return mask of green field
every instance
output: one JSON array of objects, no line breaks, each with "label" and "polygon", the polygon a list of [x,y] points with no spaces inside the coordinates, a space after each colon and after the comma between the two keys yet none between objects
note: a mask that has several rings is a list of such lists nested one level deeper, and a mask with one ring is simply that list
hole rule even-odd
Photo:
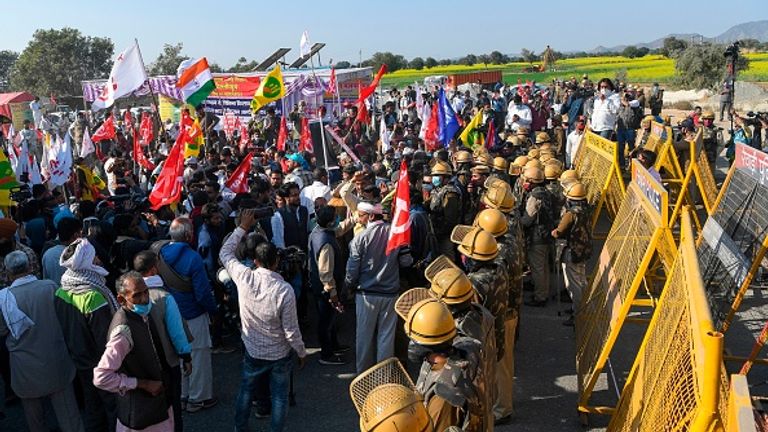
[{"label": "green field", "polygon": [[[590,57],[560,60],[555,64],[556,70],[544,72],[528,73],[522,71],[531,64],[521,62],[498,65],[488,65],[478,64],[471,66],[458,65],[440,66],[420,70],[410,69],[399,70],[384,76],[381,83],[385,87],[400,87],[417,81],[422,83],[425,76],[441,75],[488,70],[502,70],[504,82],[511,83],[530,81],[549,82],[554,78],[565,79],[575,76],[580,79],[583,74],[589,74],[591,78],[615,77],[618,72],[625,69],[630,83],[649,83],[654,82],[669,83],[675,75],[673,60],[660,55],[648,55],[641,58],[629,58],[620,56],[608,57]],[[768,80],[768,53],[746,54],[750,61],[749,69],[738,74],[740,80],[764,82]]]}]

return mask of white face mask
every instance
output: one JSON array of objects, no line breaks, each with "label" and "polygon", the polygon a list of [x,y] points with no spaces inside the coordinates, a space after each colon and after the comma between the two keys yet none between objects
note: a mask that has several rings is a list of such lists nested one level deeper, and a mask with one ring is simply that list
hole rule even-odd
[{"label": "white face mask", "polygon": [[601,88],[600,91],[601,95],[606,96],[610,95],[611,94],[611,90],[606,88]]}]

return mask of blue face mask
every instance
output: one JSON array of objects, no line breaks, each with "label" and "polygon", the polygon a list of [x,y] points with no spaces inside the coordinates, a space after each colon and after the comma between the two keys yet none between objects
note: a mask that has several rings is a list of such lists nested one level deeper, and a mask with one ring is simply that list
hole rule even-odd
[{"label": "blue face mask", "polygon": [[434,177],[433,176],[431,180],[434,187],[439,187],[442,183],[442,178],[438,176]]},{"label": "blue face mask", "polygon": [[146,304],[134,304],[132,310],[135,313],[142,316],[147,316],[150,312],[152,306],[152,302],[150,301]]}]

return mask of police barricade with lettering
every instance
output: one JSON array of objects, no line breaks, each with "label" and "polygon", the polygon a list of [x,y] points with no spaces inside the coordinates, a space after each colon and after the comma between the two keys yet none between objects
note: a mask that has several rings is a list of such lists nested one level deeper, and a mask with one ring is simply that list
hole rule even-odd
[{"label": "police barricade with lettering", "polygon": [[[768,247],[768,154],[742,144],[736,144],[735,159],[717,198],[715,208],[705,223],[697,245],[697,253],[716,328],[725,335],[726,346],[733,355],[726,355],[724,360],[744,364],[744,375],[748,373],[752,364],[768,364],[768,359],[759,356],[766,339],[766,329],[760,330],[760,323],[766,323],[768,316],[761,295],[746,297],[747,292],[761,267]],[[747,350],[739,335],[746,332],[754,337],[755,341],[751,355],[745,356]],[[736,321],[746,331],[730,331]]]},{"label": "police barricade with lettering", "polygon": [[670,430],[711,431],[717,425],[722,426],[722,408],[719,401],[725,401],[727,388],[722,360],[722,334],[715,331],[697,259],[690,210],[687,206],[682,212],[680,242],[674,262],[620,397],[607,431],[653,431]]},{"label": "police barricade with lettering", "polygon": [[593,210],[592,229],[593,233],[601,214],[605,213],[611,222],[615,219],[625,195],[625,188],[618,162],[618,147],[617,143],[604,138],[587,129],[582,139],[575,162],[574,167],[587,191],[587,199]]},{"label": "police barricade with lettering", "polygon": [[[699,198],[708,214],[712,213],[717,199],[717,186],[706,155],[703,144],[703,134],[700,128],[694,139],[689,142],[689,149],[686,156],[685,172],[680,189],[682,196],[690,197],[693,201],[694,196]],[[670,217],[670,227],[675,227],[686,200],[678,200],[674,204],[674,208]],[[695,228],[700,232],[702,226],[701,221],[697,212],[693,212],[692,216]]]},{"label": "police barricade with lettering", "polygon": [[[607,363],[611,352],[624,323],[637,320],[627,318],[631,307],[652,307],[655,301],[650,291],[660,291],[665,276],[658,274],[649,274],[650,266],[655,257],[661,262],[658,272],[669,274],[677,249],[668,226],[668,193],[637,160],[633,160],[633,179],[605,242],[599,258],[598,265],[584,294],[576,318],[576,357],[579,391],[578,409],[585,422],[587,413],[610,414],[614,407],[588,405],[597,380]],[[645,289],[645,298],[638,298],[638,291],[642,285]]]}]

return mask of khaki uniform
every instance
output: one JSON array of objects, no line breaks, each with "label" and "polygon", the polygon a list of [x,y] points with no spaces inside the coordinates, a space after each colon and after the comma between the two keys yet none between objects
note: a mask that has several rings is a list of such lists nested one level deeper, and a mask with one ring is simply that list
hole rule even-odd
[{"label": "khaki uniform", "polygon": [[524,229],[526,237],[528,263],[530,268],[534,285],[534,300],[539,302],[548,300],[550,292],[550,250],[553,244],[553,240],[550,233],[554,226],[552,212],[552,197],[543,184],[538,184],[527,194],[524,204],[520,221]]},{"label": "khaki uniform", "polygon": [[504,321],[507,313],[508,295],[508,280],[507,269],[501,265],[496,263],[489,263],[487,264],[481,264],[478,268],[467,275],[471,282],[473,287],[480,297],[481,303],[494,316],[494,329],[496,342],[497,360],[502,358],[505,350]]}]

